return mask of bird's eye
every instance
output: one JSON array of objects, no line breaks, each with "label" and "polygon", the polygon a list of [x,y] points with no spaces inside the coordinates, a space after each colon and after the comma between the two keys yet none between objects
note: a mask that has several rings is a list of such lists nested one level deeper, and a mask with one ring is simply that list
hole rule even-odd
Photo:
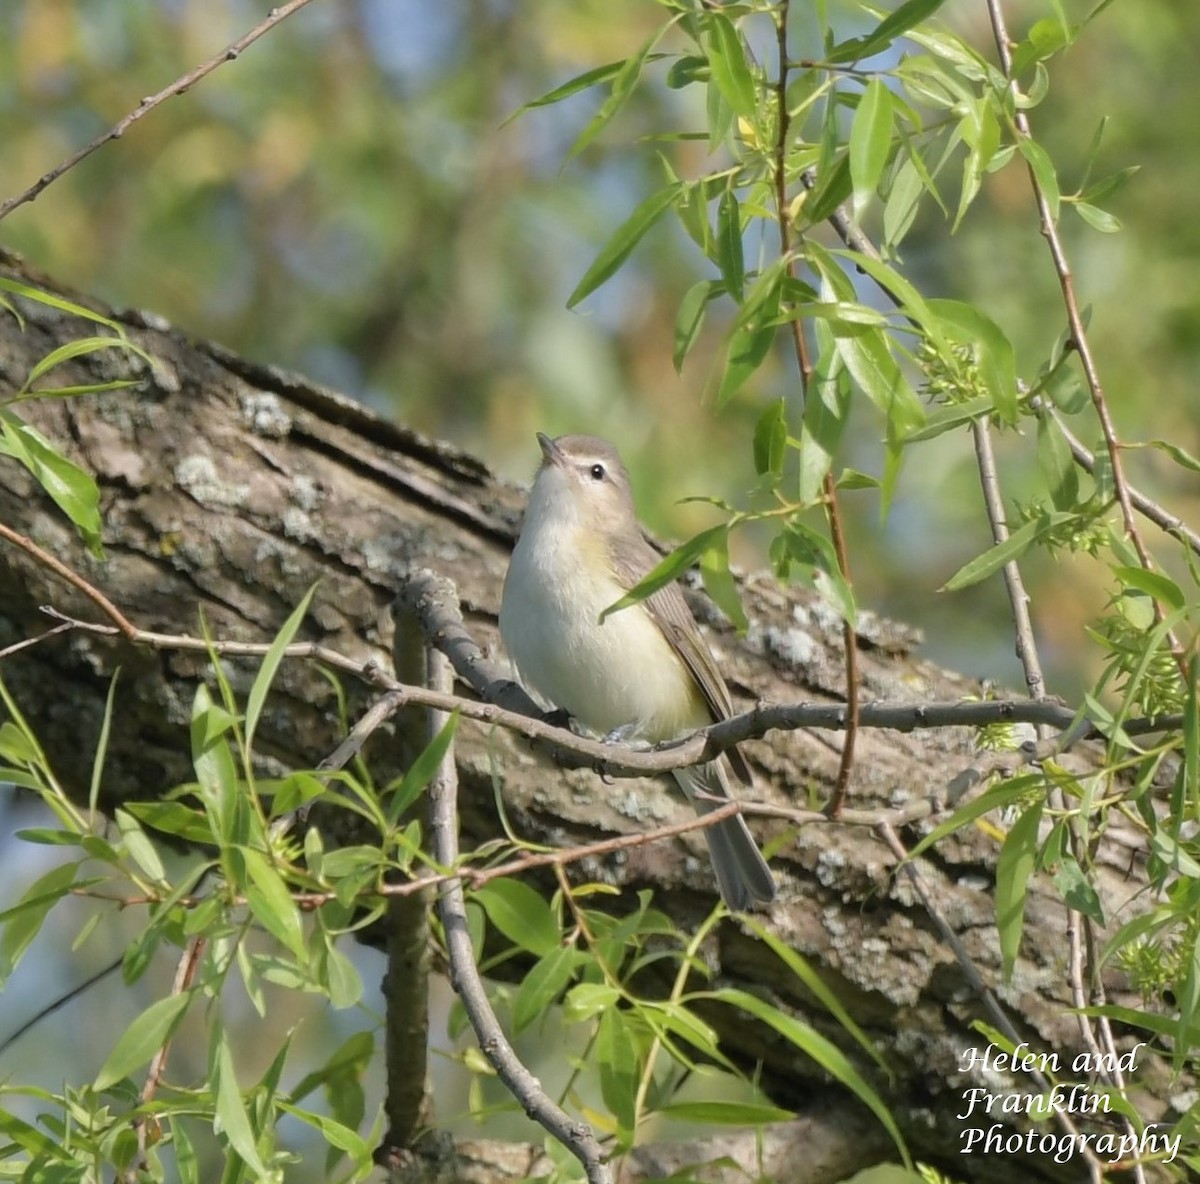
[{"label": "bird's eye", "polygon": [[596,481],[600,481],[604,479],[606,472],[604,465],[600,463],[595,463],[589,468],[589,473],[592,479]]}]

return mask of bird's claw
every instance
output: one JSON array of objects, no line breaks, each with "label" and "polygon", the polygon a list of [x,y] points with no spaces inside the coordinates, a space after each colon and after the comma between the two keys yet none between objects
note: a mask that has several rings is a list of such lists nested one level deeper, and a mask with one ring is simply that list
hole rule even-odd
[{"label": "bird's claw", "polygon": [[613,729],[603,737],[603,743],[611,745],[629,745],[637,730],[637,722],[631,722]]}]

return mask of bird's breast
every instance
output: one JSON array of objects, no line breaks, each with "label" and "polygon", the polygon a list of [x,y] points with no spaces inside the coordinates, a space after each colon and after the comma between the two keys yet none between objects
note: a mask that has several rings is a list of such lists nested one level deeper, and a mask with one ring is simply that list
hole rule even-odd
[{"label": "bird's breast", "polygon": [[515,549],[504,588],[500,619],[503,641],[523,680],[588,727],[602,734],[633,723],[637,734],[651,740],[667,739],[710,722],[708,709],[689,671],[643,605],[637,605],[600,620],[600,614],[627,591],[613,576],[605,547],[580,527],[559,531],[525,530]]}]

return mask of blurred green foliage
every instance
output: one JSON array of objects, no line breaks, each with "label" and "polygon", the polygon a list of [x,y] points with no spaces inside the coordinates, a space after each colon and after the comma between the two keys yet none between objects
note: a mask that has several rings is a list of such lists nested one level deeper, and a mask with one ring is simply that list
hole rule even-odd
[{"label": "blurred green foliage", "polygon": [[[169,100],[0,225],[0,240],[58,278],[118,304],[148,308],[251,357],[307,372],[417,427],[472,448],[518,479],[534,466],[533,430],[588,430],[614,438],[632,465],[643,515],[654,529],[681,536],[711,524],[711,511],[676,499],[702,493],[736,497],[754,482],[748,427],[771,399],[796,395],[796,376],[784,359],[768,363],[719,415],[711,409],[710,376],[722,326],[718,315],[677,376],[671,363],[673,317],[685,290],[708,273],[677,224],[660,222],[616,277],[571,313],[564,303],[602,243],[662,176],[655,152],[665,151],[683,176],[705,168],[705,141],[654,141],[656,131],[705,122],[691,91],[670,90],[656,66],[611,127],[565,165],[566,150],[602,100],[595,89],[505,123],[524,103],[580,72],[631,54],[661,21],[662,8],[645,0],[468,0],[432,5],[406,0],[317,0],[186,94]],[[1053,68],[1051,91],[1031,117],[1070,192],[1104,120],[1098,175],[1139,164],[1142,171],[1106,205],[1125,225],[1113,235],[1064,218],[1081,303],[1091,306],[1093,339],[1123,438],[1166,437],[1198,451],[1192,384],[1200,346],[1195,189],[1200,18],[1171,0],[1113,3]],[[262,18],[263,9],[240,0],[7,0],[0,17],[0,198],[8,197]],[[985,543],[976,474],[957,441],[936,440],[906,470],[886,523],[871,496],[847,496],[858,601],[926,626],[934,658],[1020,685],[998,580],[949,597],[934,590]],[[1044,354],[1063,326],[1062,302],[1019,162],[992,174],[955,235],[941,216],[924,214],[901,248],[906,271],[925,292],[979,303],[1015,341],[1019,368]],[[1083,683],[1074,650],[1107,591],[1066,561],[1033,560],[1027,571],[1055,690],[1070,694]],[[1196,485],[1151,451],[1131,457],[1131,478],[1185,517],[1195,517]],[[1093,9],[1092,0],[1013,0],[1006,8],[1014,37],[1058,6],[1077,21]],[[991,57],[984,6],[946,5],[940,16]],[[848,446],[847,464],[878,471],[877,428],[864,423]],[[803,52],[811,11],[795,5],[793,43]],[[855,6],[829,0],[830,19],[853,31]],[[1002,451],[1035,464],[1031,440],[1008,438]],[[753,535],[743,535],[734,559],[761,564]]]}]

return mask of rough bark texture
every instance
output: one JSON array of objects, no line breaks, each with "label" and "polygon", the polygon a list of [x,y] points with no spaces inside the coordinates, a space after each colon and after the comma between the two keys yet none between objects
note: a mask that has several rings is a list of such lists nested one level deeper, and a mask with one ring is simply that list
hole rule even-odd
[{"label": "rough bark texture", "polygon": [[[22,404],[18,411],[96,475],[103,492],[105,561],[88,557],[73,530],[21,467],[0,457],[0,518],[88,577],[141,628],[196,634],[201,611],[214,637],[268,641],[311,583],[321,581],[302,638],[390,664],[390,603],[410,566],[431,567],[457,583],[469,627],[494,648],[500,590],[524,495],[470,456],[386,422],[343,397],[187,337],[146,314],[123,314],[131,336],[155,359],[152,369],[111,350],[79,364],[80,379],[140,377],[136,390]],[[963,1178],[1079,1178],[1081,1163],[1057,1169],[1049,1157],[959,1157],[960,1055],[986,1042],[968,1028],[983,1010],[885,847],[867,830],[826,823],[793,830],[776,822],[764,826],[782,895],[764,920],[820,973],[887,1056],[897,1075],[890,1084],[864,1068],[892,1104],[917,1152]],[[3,675],[74,793],[85,794],[109,675],[123,668],[103,800],[153,796],[189,778],[186,720],[205,663],[196,656],[139,650],[118,641],[69,633],[6,660]],[[587,771],[556,772],[511,739],[466,724],[459,735],[465,848],[498,835],[491,779],[497,761],[512,822],[535,841],[565,845],[684,816],[687,807],[665,782],[604,782]],[[997,846],[971,830],[940,845],[923,866],[942,909],[1025,1033],[1040,1048],[1074,1051],[1078,1036],[1068,1008],[1064,911],[1047,883],[1032,882],[1022,954],[1010,986],[1001,985],[991,887]],[[755,574],[742,581],[751,628],[743,641],[698,597],[692,599],[738,703],[839,699],[843,675],[839,622],[809,597]],[[761,1058],[765,1085],[776,1100],[816,1124],[840,1172],[876,1159],[887,1146],[864,1136],[863,1108],[768,1028],[714,1012],[730,1053],[749,1066]],[[947,782],[970,760],[967,734],[866,732],[861,736],[852,794],[856,806],[892,806]],[[260,728],[259,746],[285,767],[312,767],[339,739],[334,697],[326,680],[304,662],[290,662]],[[619,862],[577,868],[578,874],[655,890],[656,901],[686,927],[712,907],[714,891],[699,834],[684,842],[638,849]],[[861,629],[863,696],[868,700],[947,700],[979,693],[978,685],[920,659],[905,628],[866,616]],[[746,746],[764,799],[801,805],[824,798],[837,764],[839,734],[783,733]],[[0,544],[0,648],[47,628],[39,604],[95,620],[97,609],[16,547]],[[724,923],[706,953],[716,977],[791,1005],[854,1056],[838,1026],[810,1002],[778,960],[739,923]],[[26,329],[0,314],[0,399],[18,386],[35,360],[84,331],[77,320],[28,304]],[[1120,866],[1102,882],[1111,918],[1139,887]],[[382,780],[395,770],[390,743],[377,735],[366,752]],[[361,712],[372,692],[349,683],[351,712]],[[244,690],[255,666],[230,661],[235,684]],[[1142,1114],[1156,1120],[1167,1103],[1147,1096]],[[810,1160],[796,1179],[829,1179]],[[16,260],[0,256],[4,271],[30,278]]]}]

